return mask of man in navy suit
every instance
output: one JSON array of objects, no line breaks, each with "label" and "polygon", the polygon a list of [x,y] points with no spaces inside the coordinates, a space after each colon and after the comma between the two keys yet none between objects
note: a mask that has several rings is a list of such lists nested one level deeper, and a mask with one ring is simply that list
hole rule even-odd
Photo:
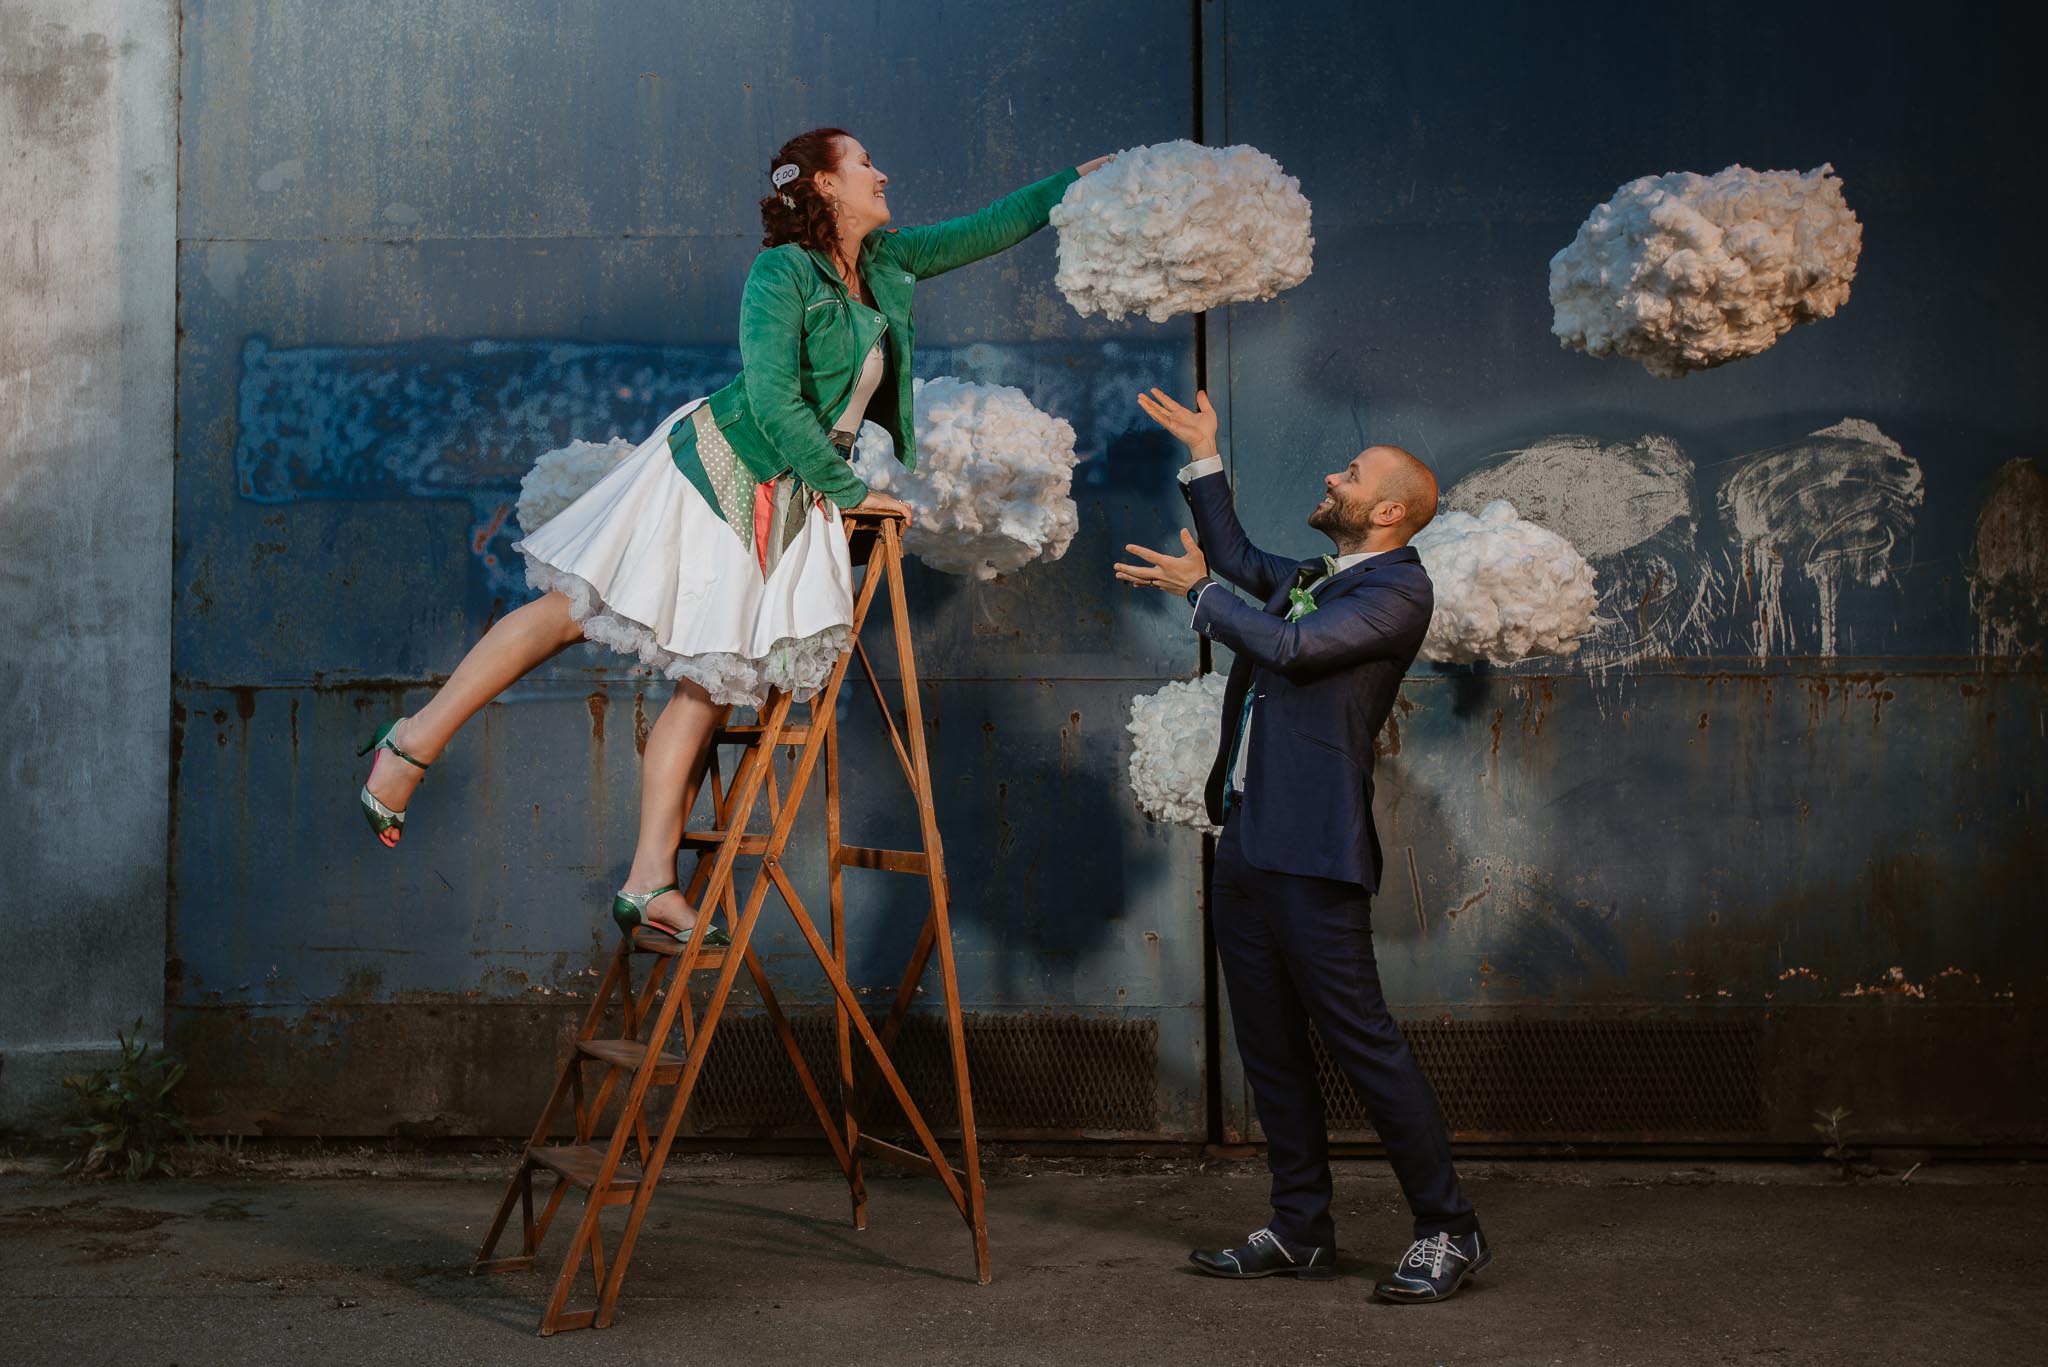
[{"label": "man in navy suit", "polygon": [[[1217,417],[1203,393],[1192,412],[1155,388],[1138,404],[1190,448],[1190,463],[1179,475],[1199,536],[1183,531],[1179,557],[1129,545],[1144,565],[1117,564],[1118,578],[1187,596],[1195,628],[1235,652],[1224,701],[1221,742],[1205,793],[1210,819],[1222,826],[1209,905],[1239,1046],[1269,1151],[1272,1220],[1239,1247],[1190,1255],[1203,1272],[1226,1277],[1329,1277],[1335,1254],[1326,1119],[1307,1030],[1310,1022],[1361,1098],[1412,1209],[1415,1240],[1375,1294],[1399,1302],[1442,1300],[1492,1257],[1454,1172],[1437,1098],[1383,1001],[1371,939],[1370,910],[1384,861],[1372,817],[1374,742],[1427,632],[1433,606],[1432,583],[1409,542],[1437,510],[1437,483],[1426,467],[1399,447],[1372,446],[1324,480],[1325,494],[1307,521],[1334,541],[1336,554],[1302,561],[1253,547],[1238,520],[1216,443]],[[1212,573],[1263,602],[1254,608],[1209,577]]]}]

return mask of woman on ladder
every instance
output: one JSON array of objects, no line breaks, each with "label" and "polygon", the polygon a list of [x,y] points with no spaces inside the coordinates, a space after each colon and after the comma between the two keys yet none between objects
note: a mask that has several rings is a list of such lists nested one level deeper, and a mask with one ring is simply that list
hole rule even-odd
[{"label": "woman on ladder", "polygon": [[708,398],[683,405],[589,491],[517,544],[539,597],[496,622],[421,710],[382,725],[359,752],[375,755],[359,801],[372,830],[387,847],[398,845],[411,797],[428,767],[467,720],[536,665],[585,638],[656,667],[677,685],[644,746],[639,831],[632,865],[611,909],[624,932],[646,925],[687,941],[698,919],[675,882],[687,782],[706,754],[720,706],[761,704],[770,688],[807,700],[824,682],[847,646],[854,594],[841,509],[910,517],[906,504],[870,490],[847,463],[863,417],[884,426],[904,467],[914,468],[911,325],[914,283],[1010,248],[1042,227],[1069,184],[1108,161],[1103,157],[1021,189],[977,213],[927,227],[888,231],[887,179],[857,140],[839,128],[820,128],[791,139],[772,160],[771,193],[760,201],[765,240],[745,282],[740,315],[741,375]]}]

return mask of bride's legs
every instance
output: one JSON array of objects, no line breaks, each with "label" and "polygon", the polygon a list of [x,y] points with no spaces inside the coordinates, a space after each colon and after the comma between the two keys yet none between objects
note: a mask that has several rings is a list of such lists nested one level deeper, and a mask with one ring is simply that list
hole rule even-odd
[{"label": "bride's legs", "polygon": [[[468,718],[541,662],[583,639],[580,627],[572,617],[566,595],[552,591],[502,617],[468,653],[432,699],[393,731],[392,742],[425,764],[433,762]],[[423,776],[423,770],[379,749],[368,782],[372,794],[392,810],[403,810]],[[394,828],[380,837],[389,846],[397,844],[401,830]]]},{"label": "bride's legs", "polygon": [[[710,738],[720,710],[705,690],[692,681],[679,681],[673,696],[652,727],[642,757],[641,807],[638,837],[633,862],[622,890],[641,893],[676,881],[676,860],[687,815],[682,803],[690,781],[708,757]],[[678,931],[695,926],[698,916],[679,891],[655,899],[645,908],[648,919]]]}]

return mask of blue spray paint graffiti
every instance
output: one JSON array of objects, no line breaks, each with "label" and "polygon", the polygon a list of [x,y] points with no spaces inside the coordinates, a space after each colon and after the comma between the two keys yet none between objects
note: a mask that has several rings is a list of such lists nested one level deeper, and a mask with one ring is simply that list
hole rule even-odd
[{"label": "blue spray paint graffiti", "polygon": [[[277,348],[253,336],[243,344],[233,468],[241,498],[266,505],[310,499],[446,499],[467,501],[473,515],[466,542],[492,594],[516,596],[526,591],[518,560],[509,549],[519,534],[512,517],[521,478],[539,456],[572,440],[638,439],[674,408],[724,385],[740,367],[737,348],[478,340],[404,345]],[[1115,478],[1102,456],[1131,419],[1130,395],[1147,386],[1172,384],[1183,365],[1183,349],[1176,343],[1103,343],[1098,365],[1076,366],[1066,345],[930,347],[920,353],[920,371],[1018,386],[1039,406],[1073,422],[1084,461],[1076,482],[1100,487]]]}]

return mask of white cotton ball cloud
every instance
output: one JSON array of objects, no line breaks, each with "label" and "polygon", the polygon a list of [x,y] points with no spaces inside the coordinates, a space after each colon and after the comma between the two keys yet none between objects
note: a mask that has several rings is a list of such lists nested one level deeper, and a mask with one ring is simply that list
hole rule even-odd
[{"label": "white cotton ball cloud", "polygon": [[636,444],[620,437],[601,444],[578,440],[543,454],[522,478],[516,510],[517,523],[524,534],[529,536],[606,476],[617,464],[636,449]]},{"label": "white cotton ball cloud", "polygon": [[1796,324],[1831,317],[1848,299],[1860,252],[1861,229],[1829,164],[1808,172],[1758,172],[1736,164],[1710,177],[1684,171],[1630,181],[1591,213],[1570,245],[1552,257],[1548,273],[1555,332],[1564,345],[1595,356],[1618,355],[1637,360],[1653,375],[1674,378],[1763,352]]},{"label": "white cotton ball cloud", "polygon": [[1020,389],[943,377],[914,382],[917,470],[908,472],[894,458],[887,436],[875,424],[865,424],[856,449],[855,470],[872,488],[910,503],[914,516],[904,547],[936,570],[987,580],[1034,562],[1059,560],[1079,529],[1078,511],[1070,493],[1077,458],[1072,424],[1038,410]]},{"label": "white cotton ball cloud", "polygon": [[1049,217],[1059,236],[1057,284],[1082,317],[1099,312],[1114,320],[1136,312],[1156,322],[1234,302],[1266,299],[1305,280],[1311,271],[1310,204],[1273,158],[1247,145],[1213,148],[1179,139],[1119,152],[1111,163],[1072,184]]},{"label": "white cotton ball cloud", "polygon": [[1131,788],[1141,809],[1157,820],[1213,832],[1205,810],[1204,789],[1220,740],[1221,711],[1227,676],[1216,671],[1193,680],[1172,682],[1153,694],[1133,697],[1128,732],[1135,738],[1128,771]]},{"label": "white cotton ball cloud", "polygon": [[1420,655],[1427,660],[1450,663],[1512,663],[1532,656],[1569,654],[1593,627],[1598,602],[1591,565],[1561,535],[1519,517],[1509,502],[1497,500],[1487,503],[1477,515],[1453,511],[1441,513],[1412,539],[1434,586],[1435,610]]}]

